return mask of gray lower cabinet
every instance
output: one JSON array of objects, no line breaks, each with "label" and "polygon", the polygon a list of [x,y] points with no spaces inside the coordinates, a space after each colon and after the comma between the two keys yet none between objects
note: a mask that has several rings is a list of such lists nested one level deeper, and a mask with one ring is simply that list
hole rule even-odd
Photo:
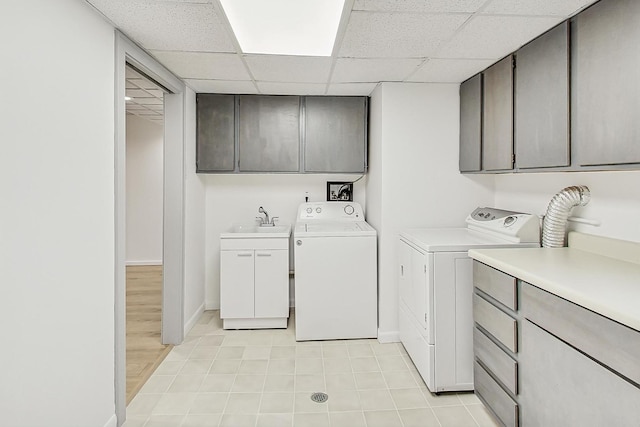
[{"label": "gray lower cabinet", "polygon": [[515,278],[474,260],[473,273],[474,292],[473,301],[474,336],[474,379],[475,393],[495,417],[506,427],[516,427],[520,425],[520,414],[518,398],[519,386],[518,380],[519,336],[520,319],[517,311],[518,291]]},{"label": "gray lower cabinet", "polygon": [[473,172],[480,171],[482,167],[481,160],[482,138],[482,74],[479,74],[462,83],[460,87],[460,130],[459,153],[459,168],[460,172]]},{"label": "gray lower cabinet", "polygon": [[[593,426],[640,426],[640,331],[632,329],[520,280],[515,289],[509,277],[487,265],[474,261],[475,308],[474,355],[475,359],[474,376],[476,394],[503,426],[540,427]],[[517,311],[513,311],[499,301],[496,297],[510,304],[514,293],[517,301]],[[517,341],[517,352],[513,351],[511,345]],[[517,338],[513,338],[512,331],[517,332]]]},{"label": "gray lower cabinet", "polygon": [[637,45],[640,38],[640,2],[636,0],[602,0],[576,16],[572,29],[572,79],[573,83],[572,122],[573,144],[580,166],[640,163],[640,126],[638,122],[640,115],[640,80],[637,75],[640,68],[640,50]]},{"label": "gray lower cabinet", "polygon": [[515,115],[514,122],[515,134],[516,166],[522,169],[566,166],[570,165],[569,126],[569,39],[568,22],[564,22],[517,51],[516,56],[515,87]]},{"label": "gray lower cabinet", "polygon": [[485,171],[513,170],[513,55],[509,56],[483,71],[483,96],[482,139],[482,166]]},{"label": "gray lower cabinet", "polygon": [[300,108],[300,98],[296,96],[239,96],[239,171],[244,172],[297,172],[299,168],[299,150],[300,130],[299,126]]},{"label": "gray lower cabinet", "polygon": [[197,150],[196,157],[197,172],[232,172],[235,168],[235,95],[197,94],[196,98],[197,122]]},{"label": "gray lower cabinet", "polygon": [[305,133],[304,144],[305,172],[343,172],[364,173],[366,165],[367,101],[366,97],[305,97]]},{"label": "gray lower cabinet", "polygon": [[609,426],[640,426],[640,389],[596,361],[557,338],[528,320],[523,325],[522,355],[520,360],[521,390],[520,396],[522,423],[522,427]]}]

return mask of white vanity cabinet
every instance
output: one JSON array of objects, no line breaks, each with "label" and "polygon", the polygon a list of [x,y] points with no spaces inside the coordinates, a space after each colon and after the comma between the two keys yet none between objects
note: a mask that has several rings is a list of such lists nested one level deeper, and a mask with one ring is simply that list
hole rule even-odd
[{"label": "white vanity cabinet", "polygon": [[220,315],[225,329],[286,328],[289,314],[289,237],[225,238],[223,234],[221,238],[220,273],[221,310]]}]

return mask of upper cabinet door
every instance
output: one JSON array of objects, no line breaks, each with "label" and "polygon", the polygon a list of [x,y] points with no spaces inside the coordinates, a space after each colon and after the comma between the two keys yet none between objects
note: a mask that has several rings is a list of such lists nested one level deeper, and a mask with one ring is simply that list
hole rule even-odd
[{"label": "upper cabinet door", "polygon": [[576,16],[572,32],[573,63],[572,72],[573,85],[572,110],[572,140],[579,165],[602,165],[640,163],[640,49],[638,45],[640,38],[640,0],[616,0],[612,1],[601,1]]},{"label": "upper cabinet door", "polygon": [[569,131],[569,41],[568,22],[564,23],[541,36],[517,51],[515,78],[515,135],[516,163],[519,168],[537,168],[567,166],[570,164]]},{"label": "upper cabinet door", "polygon": [[367,101],[365,97],[306,97],[305,118],[305,140],[304,144],[305,158],[305,172],[327,172],[360,173],[365,172],[366,158],[366,143]]},{"label": "upper cabinet door", "polygon": [[482,164],[485,171],[513,170],[513,60],[511,55],[505,58],[484,71],[483,94],[483,134],[482,141],[483,149]]},{"label": "upper cabinet door", "polygon": [[472,172],[481,170],[482,126],[482,75],[479,74],[462,83],[460,87],[460,136],[459,159],[459,168],[460,172]]},{"label": "upper cabinet door", "polygon": [[300,132],[299,128],[300,106],[300,98],[296,96],[239,96],[239,168],[241,172],[299,172],[299,150]]},{"label": "upper cabinet door", "polygon": [[235,170],[235,123],[234,119],[235,99],[234,95],[198,94],[196,98],[197,109],[197,172],[230,172]]}]

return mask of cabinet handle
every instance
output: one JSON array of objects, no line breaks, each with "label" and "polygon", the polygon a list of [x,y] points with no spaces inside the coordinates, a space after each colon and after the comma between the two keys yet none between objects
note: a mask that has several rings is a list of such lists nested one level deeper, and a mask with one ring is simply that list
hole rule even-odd
[{"label": "cabinet handle", "polygon": [[399,266],[401,267],[401,276],[404,276],[404,267],[403,265]]},{"label": "cabinet handle", "polygon": [[269,253],[257,253],[256,255],[259,257],[271,257],[271,254]]},{"label": "cabinet handle", "polygon": [[239,257],[250,257],[254,254],[250,253],[240,253],[236,255]]}]

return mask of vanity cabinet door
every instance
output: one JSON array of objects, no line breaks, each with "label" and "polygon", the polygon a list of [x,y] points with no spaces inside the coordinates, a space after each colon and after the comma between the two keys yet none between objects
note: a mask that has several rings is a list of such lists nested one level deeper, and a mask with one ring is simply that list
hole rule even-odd
[{"label": "vanity cabinet door", "polygon": [[239,168],[241,172],[299,172],[299,156],[300,134],[299,126],[300,110],[300,98],[296,96],[239,96]]},{"label": "vanity cabinet door", "polygon": [[220,274],[221,310],[220,314],[221,318],[254,318],[254,250],[241,250],[237,251],[229,250],[221,250]]},{"label": "vanity cabinet door", "polygon": [[197,147],[196,156],[197,172],[233,172],[235,168],[235,99],[234,95],[197,94],[196,99],[197,120],[196,143]]},{"label": "vanity cabinet door", "polygon": [[577,15],[572,26],[572,139],[579,165],[583,166],[640,163],[640,80],[637,75],[640,68],[640,50],[637,45],[640,38],[640,2],[636,0],[616,0],[612,1],[601,1]]},{"label": "vanity cabinet door", "polygon": [[255,318],[284,318],[288,317],[289,307],[289,273],[288,265],[289,263],[288,250],[255,250]]},{"label": "vanity cabinet door", "polygon": [[460,172],[473,172],[481,170],[482,127],[482,74],[479,74],[462,83],[460,87],[460,125],[459,168]]},{"label": "vanity cabinet door", "polygon": [[482,166],[485,171],[513,170],[513,57],[510,55],[484,71],[483,92],[483,107]]},{"label": "vanity cabinet door", "polygon": [[517,167],[522,169],[566,166],[570,165],[569,150],[569,39],[568,22],[564,22],[517,51],[515,78],[515,143]]},{"label": "vanity cabinet door", "polygon": [[366,165],[367,102],[367,97],[305,97],[305,137],[304,144],[306,172],[319,172],[364,173]]}]

